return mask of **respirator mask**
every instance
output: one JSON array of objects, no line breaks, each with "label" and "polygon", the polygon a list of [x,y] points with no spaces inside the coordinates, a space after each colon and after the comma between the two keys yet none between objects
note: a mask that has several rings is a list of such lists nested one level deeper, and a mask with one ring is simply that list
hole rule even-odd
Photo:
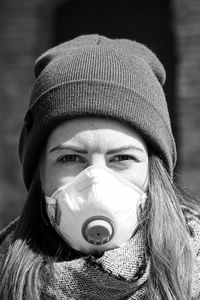
[{"label": "respirator mask", "polygon": [[64,240],[68,244],[73,248],[83,253],[87,254],[102,253],[107,250],[119,247],[131,238],[138,224],[138,208],[143,205],[146,199],[146,193],[132,183],[110,170],[96,166],[90,166],[80,173],[69,183],[61,187],[53,193],[51,197],[45,196],[47,213],[50,222],[57,232]]}]

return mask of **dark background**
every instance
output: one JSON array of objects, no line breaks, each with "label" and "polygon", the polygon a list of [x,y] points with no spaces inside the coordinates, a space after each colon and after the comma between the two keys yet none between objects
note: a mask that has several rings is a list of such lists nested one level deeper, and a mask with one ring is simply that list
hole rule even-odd
[{"label": "dark background", "polygon": [[96,33],[105,35],[112,38],[129,38],[145,44],[154,51],[164,65],[167,75],[166,83],[164,87],[171,117],[173,131],[177,142],[179,158],[176,170],[176,181],[180,184],[184,183],[191,192],[198,196],[200,195],[200,90],[200,1],[192,0],[167,0],[163,1],[153,0],[128,0],[124,1],[104,0],[99,1],[85,0],[37,0],[33,1],[21,0],[16,1],[10,0],[1,0],[0,6],[0,138],[0,229],[6,225],[14,218],[19,215],[24,204],[27,193],[24,187],[18,155],[18,141],[34,80],[33,73],[33,63],[40,54],[52,46],[82,34]]}]

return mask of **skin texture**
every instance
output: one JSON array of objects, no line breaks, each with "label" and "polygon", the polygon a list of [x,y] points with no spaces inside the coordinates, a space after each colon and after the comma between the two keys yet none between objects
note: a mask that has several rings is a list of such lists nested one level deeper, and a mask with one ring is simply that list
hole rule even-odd
[{"label": "skin texture", "polygon": [[44,184],[43,188],[46,195],[51,196],[54,191],[63,185],[69,182],[77,175],[86,168],[93,165],[99,166],[104,168],[108,168],[135,184],[145,192],[148,185],[148,153],[147,146],[141,136],[131,128],[124,124],[118,121],[99,118],[79,118],[67,121],[56,127],[49,137],[45,150],[44,167]]}]

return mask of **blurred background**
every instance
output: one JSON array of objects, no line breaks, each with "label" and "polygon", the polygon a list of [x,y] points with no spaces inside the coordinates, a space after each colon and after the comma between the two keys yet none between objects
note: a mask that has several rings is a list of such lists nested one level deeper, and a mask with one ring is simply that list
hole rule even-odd
[{"label": "blurred background", "polygon": [[0,230],[14,218],[19,215],[26,199],[26,192],[23,182],[18,155],[18,141],[34,80],[33,73],[33,63],[40,54],[49,48],[81,34],[96,33],[102,34],[112,38],[129,38],[144,43],[155,52],[164,65],[167,73],[167,80],[165,86],[165,90],[171,117],[173,131],[177,142],[178,152],[178,163],[176,169],[178,183],[186,186],[188,190],[196,196],[200,198],[200,0],[125,0],[121,1],[115,0],[32,0],[0,0],[0,7]]}]

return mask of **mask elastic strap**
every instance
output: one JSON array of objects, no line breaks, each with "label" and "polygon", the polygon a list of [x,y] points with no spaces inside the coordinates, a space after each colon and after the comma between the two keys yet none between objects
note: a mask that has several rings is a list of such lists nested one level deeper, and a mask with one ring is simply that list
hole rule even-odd
[{"label": "mask elastic strap", "polygon": [[54,198],[47,196],[45,196],[46,202],[47,204],[52,205],[50,204],[55,205],[56,204],[56,200]]},{"label": "mask elastic strap", "polygon": [[50,226],[49,222],[47,220],[44,215],[44,210],[43,212],[44,209],[43,198],[40,199],[40,204],[41,216],[46,226]]}]

